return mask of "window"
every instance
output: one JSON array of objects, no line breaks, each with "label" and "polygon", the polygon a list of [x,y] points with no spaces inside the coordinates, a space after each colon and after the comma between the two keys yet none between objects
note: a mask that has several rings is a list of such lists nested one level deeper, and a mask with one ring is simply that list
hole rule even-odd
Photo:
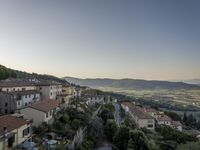
[{"label": "window", "polygon": [[14,141],[15,143],[15,135],[11,136],[13,137],[8,138],[8,148],[12,148],[13,146]]},{"label": "window", "polygon": [[23,137],[28,135],[30,132],[30,128],[29,127],[23,130]]},{"label": "window", "polygon": [[20,101],[18,101],[18,105],[20,105]]},{"label": "window", "polygon": [[153,124],[148,124],[147,127],[149,128],[153,128]]},{"label": "window", "polygon": [[25,95],[25,98],[27,98],[27,95]]},{"label": "window", "polygon": [[31,95],[29,95],[29,98],[31,98]]},{"label": "window", "polygon": [[13,91],[15,91],[15,88],[13,88]]},{"label": "window", "polygon": [[25,106],[27,106],[27,102],[26,101]]},{"label": "window", "polygon": [[48,118],[48,111],[46,114],[46,118]]},{"label": "window", "polygon": [[30,131],[30,127],[27,128],[27,132],[29,135]]},{"label": "window", "polygon": [[8,112],[7,108],[6,110],[5,108],[5,114],[9,113]]},{"label": "window", "polygon": [[51,94],[52,96],[52,91]]},{"label": "window", "polygon": [[7,101],[5,104],[5,107],[9,106],[8,105]]},{"label": "window", "polygon": [[8,93],[9,89],[7,89],[7,91]]}]

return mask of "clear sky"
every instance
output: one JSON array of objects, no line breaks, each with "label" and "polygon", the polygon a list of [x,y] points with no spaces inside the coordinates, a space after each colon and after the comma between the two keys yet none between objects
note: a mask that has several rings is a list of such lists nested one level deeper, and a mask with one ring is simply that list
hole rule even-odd
[{"label": "clear sky", "polygon": [[43,73],[55,75],[61,77],[66,76],[70,76],[86,78],[106,77],[111,78],[136,78],[151,79],[168,80],[200,78],[200,0],[194,0],[119,0],[56,0],[51,1],[49,0],[2,0],[0,3],[0,64],[16,69],[31,72]]}]

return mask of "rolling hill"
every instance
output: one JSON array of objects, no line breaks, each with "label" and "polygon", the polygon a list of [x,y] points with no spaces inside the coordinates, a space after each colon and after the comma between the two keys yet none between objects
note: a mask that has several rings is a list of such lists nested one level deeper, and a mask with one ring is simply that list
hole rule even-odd
[{"label": "rolling hill", "polygon": [[152,81],[147,80],[133,79],[109,79],[105,78],[103,79],[99,78],[95,79],[84,79],[69,77],[64,77],[68,82],[73,83],[84,86],[88,86],[94,88],[105,88],[109,87],[114,88],[131,89],[136,90],[146,90],[151,89],[149,90],[156,89],[164,89],[171,90],[184,89],[188,90],[193,89],[200,89],[200,86],[191,84],[189,84],[182,82],[176,82],[162,81],[150,80]]},{"label": "rolling hill", "polygon": [[0,65],[0,80],[4,80],[8,78],[37,78],[39,80],[49,80],[58,82],[63,84],[67,84],[67,85],[69,84],[66,80],[50,75],[43,74],[31,73],[21,71],[12,69],[10,68],[8,68],[2,65]]}]

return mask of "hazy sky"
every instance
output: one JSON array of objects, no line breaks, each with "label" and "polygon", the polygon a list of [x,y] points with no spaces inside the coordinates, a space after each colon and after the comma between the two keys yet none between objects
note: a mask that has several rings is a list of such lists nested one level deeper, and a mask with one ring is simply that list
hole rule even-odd
[{"label": "hazy sky", "polygon": [[60,77],[67,76],[81,77],[83,78],[87,77],[132,78],[155,79],[164,80],[179,79],[200,78],[200,0],[133,0],[86,0],[56,0],[52,1],[48,0],[0,0],[0,64],[16,69],[32,72],[52,74]]}]

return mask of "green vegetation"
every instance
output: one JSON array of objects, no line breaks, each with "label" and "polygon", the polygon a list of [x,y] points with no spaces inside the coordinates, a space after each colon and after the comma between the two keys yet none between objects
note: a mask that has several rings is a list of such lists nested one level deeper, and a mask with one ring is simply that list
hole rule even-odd
[{"label": "green vegetation", "polygon": [[118,127],[117,126],[114,120],[110,119],[109,120],[108,119],[104,128],[104,132],[107,137],[110,141],[113,141],[113,139],[112,139],[114,136],[116,132]]},{"label": "green vegetation", "polygon": [[18,78],[35,78],[39,80],[43,80],[52,81],[58,82],[64,84],[69,84],[67,81],[57,77],[51,75],[41,74],[34,73],[30,73],[19,71],[14,70]]},{"label": "green vegetation", "polygon": [[199,150],[200,148],[200,142],[190,142],[188,143],[179,145],[176,150]]},{"label": "green vegetation", "polygon": [[164,112],[165,114],[166,115],[172,119],[172,120],[176,121],[180,121],[181,123],[182,120],[180,116],[176,113],[174,112],[166,111]]},{"label": "green vegetation", "polygon": [[187,115],[185,111],[183,118],[183,122],[185,125],[195,129],[198,129],[199,131],[200,127],[200,120],[196,121],[198,120],[192,115],[194,114],[191,114]]},{"label": "green vegetation", "polygon": [[101,141],[105,141],[103,140],[106,139],[111,142],[112,142],[112,139],[118,128],[114,120],[114,113],[115,109],[113,105],[110,102],[109,104],[105,104],[101,106],[101,110],[98,113],[96,117],[89,121],[90,123],[88,124],[87,133],[82,144],[76,149],[81,150],[93,150],[95,145],[101,144]]},{"label": "green vegetation", "polygon": [[[148,106],[158,108],[163,110],[176,111],[183,111],[181,112],[187,111],[191,111],[195,112],[200,110],[199,105],[195,105],[191,104],[191,99],[184,100],[187,102],[185,103],[181,103],[176,101],[170,100],[164,100],[158,96],[156,98],[152,97],[146,98],[132,98],[132,100],[138,103],[143,106]],[[199,91],[199,97],[200,95],[200,89]],[[199,101],[199,99],[196,100]]]},{"label": "green vegetation", "polygon": [[112,119],[115,117],[113,115],[115,110],[114,106],[110,103],[111,104],[107,104],[103,105],[99,114],[99,117],[101,117],[104,123],[104,125],[105,125],[108,119]]},{"label": "green vegetation", "polygon": [[8,78],[16,78],[17,76],[16,72],[14,70],[7,68],[4,66],[0,65],[0,80],[4,80]]},{"label": "green vegetation", "polygon": [[116,133],[113,138],[113,142],[118,148],[118,149],[122,150],[126,150],[127,148],[128,143],[129,139],[129,128],[125,126],[120,126],[122,127],[119,127]]},{"label": "green vegetation", "polygon": [[197,138],[196,137],[183,132],[178,131],[168,126],[164,125],[161,125],[156,128],[156,132],[162,136],[163,137],[163,141],[173,141],[177,143],[178,144],[184,143],[188,142],[197,141]]},{"label": "green vegetation", "polygon": [[78,150],[93,150],[94,144],[94,140],[91,138],[87,138],[89,137],[85,138],[81,146],[76,149]]},{"label": "green vegetation", "polygon": [[150,149],[149,146],[148,140],[144,133],[141,131],[137,130],[133,130],[131,131],[130,131],[129,135],[129,139],[128,146],[127,150],[148,150]]},{"label": "green vegetation", "polygon": [[95,117],[92,121],[90,125],[88,126],[88,130],[85,138],[84,139],[83,143],[76,149],[80,150],[93,150],[94,146],[94,145],[99,141],[97,140],[103,136],[103,122],[101,118],[97,117]]},{"label": "green vegetation", "polygon": [[45,75],[44,73],[44,75],[33,73],[29,73],[20,71],[7,68],[4,66],[0,65],[0,80],[4,80],[8,78],[37,78],[39,80],[43,80],[54,81],[64,84],[69,84],[66,80],[50,75]]},{"label": "green vegetation", "polygon": [[136,124],[135,123],[130,117],[131,116],[126,115],[128,116],[125,116],[125,119],[123,123],[121,124],[123,125],[130,128],[131,129],[135,129],[136,128]]}]

